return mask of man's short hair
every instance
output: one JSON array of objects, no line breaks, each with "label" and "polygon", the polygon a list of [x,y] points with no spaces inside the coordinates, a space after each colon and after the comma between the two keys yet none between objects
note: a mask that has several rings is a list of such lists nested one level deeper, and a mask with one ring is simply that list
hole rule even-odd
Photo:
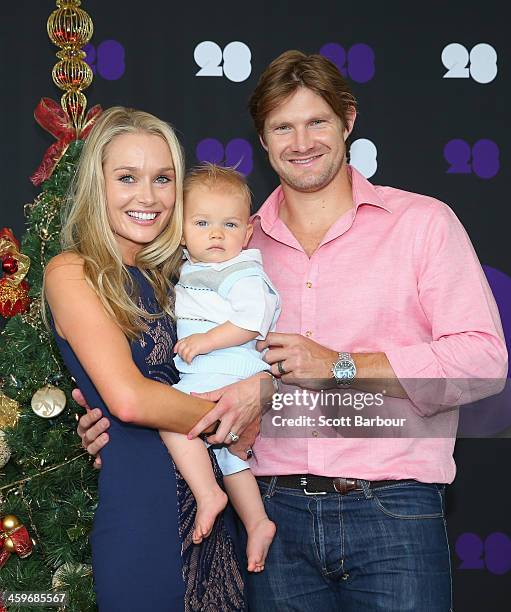
[{"label": "man's short hair", "polygon": [[190,169],[185,176],[183,188],[185,197],[191,189],[197,186],[204,186],[210,189],[215,188],[225,189],[228,192],[238,193],[246,200],[249,213],[251,212],[252,196],[244,176],[233,167],[223,167],[209,162],[205,162]]},{"label": "man's short hair", "polygon": [[262,74],[254,91],[249,101],[249,108],[256,130],[261,137],[264,132],[264,125],[267,115],[271,112],[300,87],[306,87],[323,98],[340,118],[344,126],[348,126],[348,117],[351,111],[356,108],[356,100],[350,89],[349,85],[332,62],[319,54],[308,55],[296,50],[290,50],[283,53],[274,60],[270,64]]}]

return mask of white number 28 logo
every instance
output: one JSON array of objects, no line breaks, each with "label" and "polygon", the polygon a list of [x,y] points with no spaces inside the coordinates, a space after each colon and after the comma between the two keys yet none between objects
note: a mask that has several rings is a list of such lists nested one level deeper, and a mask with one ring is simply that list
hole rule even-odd
[{"label": "white number 28 logo", "polygon": [[234,82],[240,82],[245,80],[251,75],[251,51],[247,45],[238,41],[233,41],[226,45],[223,51],[217,43],[210,41],[203,41],[197,45],[194,51],[194,59],[200,69],[195,76],[208,76],[221,77],[225,75],[228,79]]},{"label": "white number 28 logo", "polygon": [[474,46],[470,52],[462,45],[458,43],[451,43],[444,48],[441,55],[442,63],[448,70],[443,76],[443,78],[467,78],[471,77],[477,82],[483,84],[491,82],[496,76],[498,71],[497,66],[497,54],[494,48],[490,45],[486,43],[481,43]]}]

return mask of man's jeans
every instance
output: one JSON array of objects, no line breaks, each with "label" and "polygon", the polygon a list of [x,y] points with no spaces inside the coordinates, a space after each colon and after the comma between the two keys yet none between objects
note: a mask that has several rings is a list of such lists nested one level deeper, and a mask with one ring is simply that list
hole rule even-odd
[{"label": "man's jeans", "polygon": [[332,612],[336,611],[347,612],[448,612],[452,609],[451,594],[450,557],[444,518],[444,485],[418,483],[398,484],[372,489],[363,481],[364,491],[355,491],[342,495],[336,493],[308,496],[302,490],[276,487],[274,477],[269,484],[258,482],[268,516],[277,524],[277,534],[267,557],[264,571],[250,576],[248,583],[250,612]]}]

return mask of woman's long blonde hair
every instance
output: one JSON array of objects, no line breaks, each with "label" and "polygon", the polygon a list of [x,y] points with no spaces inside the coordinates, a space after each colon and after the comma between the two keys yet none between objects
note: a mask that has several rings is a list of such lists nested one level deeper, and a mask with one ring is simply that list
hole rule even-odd
[{"label": "woman's long blonde hair", "polygon": [[[145,329],[144,319],[153,318],[165,312],[173,317],[174,303],[173,283],[177,277],[182,257],[181,241],[183,220],[183,192],[184,164],[181,146],[171,126],[151,114],[138,110],[117,106],[104,111],[91,131],[84,145],[65,208],[61,237],[62,250],[75,252],[83,259],[85,279],[97,294],[106,310],[119,325],[128,337],[134,339]],[[168,144],[172,156],[175,172],[176,198],[173,213],[168,225],[155,240],[141,249],[136,256],[135,263],[153,287],[161,312],[153,315],[146,313],[138,304],[136,289],[127,268],[123,263],[120,250],[109,222],[103,168],[107,146],[117,135],[142,132],[160,137]]]}]

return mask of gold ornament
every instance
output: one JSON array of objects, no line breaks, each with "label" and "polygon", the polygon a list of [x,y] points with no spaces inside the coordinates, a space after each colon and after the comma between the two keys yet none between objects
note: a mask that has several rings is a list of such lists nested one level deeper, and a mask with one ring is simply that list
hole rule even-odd
[{"label": "gold ornament", "polygon": [[8,462],[11,456],[11,451],[5,439],[5,433],[0,430],[0,469],[2,469]]},{"label": "gold ornament", "polygon": [[70,585],[65,575],[73,574],[81,578],[92,575],[92,566],[87,564],[75,563],[67,562],[58,567],[52,578],[52,589],[61,589]]},{"label": "gold ornament", "polygon": [[19,419],[20,409],[18,402],[10,398],[0,391],[0,427],[2,429],[15,427]]},{"label": "gold ornament", "polygon": [[78,134],[82,126],[87,102],[82,90],[90,86],[93,76],[91,68],[84,60],[86,53],[80,49],[89,42],[93,33],[93,23],[87,12],[80,8],[81,0],[57,0],[57,9],[50,16],[47,23],[48,35],[53,43],[62,49],[56,54],[60,61],[53,68],[52,75],[54,83],[65,92],[61,98],[61,106],[71,119]]},{"label": "gold ornament", "polygon": [[17,271],[8,275],[5,280],[5,283],[13,287],[18,287],[27,274],[30,266],[30,258],[19,251],[19,242],[15,239],[13,234],[7,228],[3,228],[7,230],[0,235],[0,258],[11,254],[17,261]]},{"label": "gold ornament", "polygon": [[30,305],[29,310],[21,315],[21,317],[24,323],[30,326],[37,331],[42,332],[46,331],[43,325],[41,317],[41,296],[33,299]]},{"label": "gold ornament", "polygon": [[15,550],[15,546],[13,541],[10,537],[6,537],[3,545],[7,552],[13,553]]},{"label": "gold ornament", "polygon": [[16,528],[20,526],[21,524],[18,518],[15,515],[9,514],[4,516],[1,520],[1,527],[5,532],[9,532]]},{"label": "gold ornament", "polygon": [[43,418],[53,418],[59,415],[64,410],[66,403],[66,397],[63,391],[54,385],[48,384],[35,392],[32,398],[31,403],[32,410],[39,416]]}]

